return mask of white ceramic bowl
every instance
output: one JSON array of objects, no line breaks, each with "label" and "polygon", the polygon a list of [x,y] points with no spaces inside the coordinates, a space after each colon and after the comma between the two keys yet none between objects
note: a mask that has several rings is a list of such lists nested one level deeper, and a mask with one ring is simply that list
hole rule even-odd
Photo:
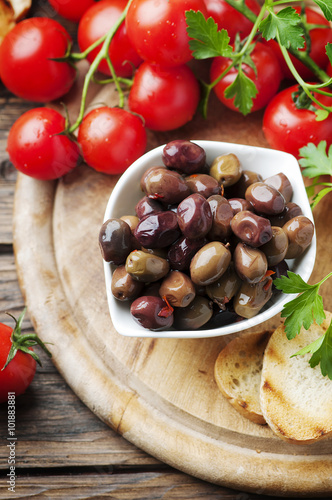
[{"label": "white ceramic bowl", "polygon": [[[215,329],[180,331],[172,329],[155,332],[146,329],[137,324],[131,316],[129,303],[119,301],[113,297],[111,290],[112,269],[110,265],[104,262],[105,279],[109,308],[113,324],[118,333],[132,337],[181,338],[198,338],[220,336],[242,331],[260,324],[278,314],[282,309],[283,305],[293,297],[288,294],[278,294],[272,297],[263,310],[251,319],[246,319],[239,322]],[[302,208],[303,214],[313,221],[312,213],[297,160],[292,155],[279,151],[251,146],[213,141],[195,141],[194,142],[205,149],[209,165],[215,157],[227,153],[233,153],[237,155],[244,170],[251,170],[260,173],[264,179],[274,174],[281,172],[285,173],[291,182],[294,192],[292,200]],[[163,145],[145,154],[131,165],[120,178],[110,196],[105,213],[104,220],[111,218],[118,218],[124,215],[135,214],[134,207],[143,195],[140,189],[140,180],[143,173],[151,166],[162,165],[162,155]],[[308,280],[312,272],[316,254],[316,237],[315,234],[312,243],[301,257],[287,261],[290,270],[301,275],[304,281]]]}]

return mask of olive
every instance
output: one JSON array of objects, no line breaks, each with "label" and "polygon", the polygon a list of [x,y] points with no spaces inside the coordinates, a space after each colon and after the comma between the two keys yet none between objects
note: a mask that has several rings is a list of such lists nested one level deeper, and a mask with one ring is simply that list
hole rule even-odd
[{"label": "olive", "polygon": [[137,216],[140,220],[141,219],[147,215],[158,212],[163,211],[164,209],[161,203],[160,203],[156,200],[150,198],[146,196],[145,196],[136,204],[135,209]]},{"label": "olive", "polygon": [[143,190],[148,197],[156,200],[164,204],[177,204],[190,194],[190,189],[181,175],[175,171],[168,170],[164,167],[151,167],[142,177],[141,182],[141,186]]},{"label": "olive", "polygon": [[213,314],[210,320],[204,325],[204,329],[209,329],[220,328],[239,321],[243,319],[244,318],[239,317],[234,311],[226,308],[227,309],[221,309],[217,311],[213,311]]},{"label": "olive", "polygon": [[233,211],[227,199],[220,195],[212,195],[207,200],[210,206],[212,214],[212,226],[208,234],[208,238],[211,240],[227,240],[231,233],[231,228],[230,223],[233,217]]},{"label": "olive", "polygon": [[245,199],[250,202],[253,206],[255,211],[261,214],[267,215],[272,214],[272,215],[280,213],[284,210],[285,206],[285,200],[282,194],[273,187],[263,182],[256,182],[248,187],[245,194]]},{"label": "olive", "polygon": [[[157,331],[165,328],[169,328],[173,325],[174,316],[170,309],[168,308],[166,303],[160,297],[152,296],[141,296],[132,302],[130,309],[131,314],[135,321],[143,327],[150,330]],[[166,310],[166,314],[162,313]]]},{"label": "olive", "polygon": [[267,258],[268,266],[275,266],[285,258],[288,248],[288,239],[285,231],[281,228],[277,226],[272,226],[272,237],[270,241],[260,247],[259,249],[263,251]]},{"label": "olive", "polygon": [[139,219],[137,216],[129,215],[125,215],[120,217],[120,219],[127,223],[131,229],[132,235],[139,221]]},{"label": "olive", "polygon": [[212,215],[209,203],[207,201],[202,195],[195,193],[185,198],[178,206],[177,217],[179,227],[183,235],[191,239],[198,239],[204,237],[210,230],[212,226]]},{"label": "olive", "polygon": [[206,286],[219,279],[229,266],[231,259],[231,253],[225,245],[218,241],[214,241],[206,244],[196,253],[191,262],[190,267],[190,274],[192,281],[196,284]]},{"label": "olive", "polygon": [[206,161],[206,154],[204,149],[198,145],[188,140],[175,140],[166,144],[163,150],[162,159],[166,167],[177,170],[181,173],[188,174],[198,173],[204,168]]},{"label": "olive", "polygon": [[214,195],[220,194],[221,188],[217,180],[207,174],[193,174],[193,175],[186,177],[185,180],[190,189],[192,193],[198,193],[207,198]]},{"label": "olive", "polygon": [[218,305],[220,309],[225,309],[225,305],[229,303],[229,302],[237,292],[241,284],[241,280],[235,271],[234,266],[231,262],[224,274],[216,281],[211,284],[206,286],[206,292],[209,297]]},{"label": "olive", "polygon": [[234,299],[233,304],[234,310],[238,315],[248,319],[254,317],[270,299],[272,295],[272,278],[269,277],[253,285],[247,282],[243,282],[239,290]]},{"label": "olive", "polygon": [[263,181],[263,177],[259,173],[252,171],[247,170],[243,170],[241,175],[238,181],[234,185],[230,186],[225,189],[225,195],[227,199],[232,198],[244,198],[246,189],[252,184],[256,182],[260,182]]},{"label": "olive", "polygon": [[253,248],[243,243],[239,243],[236,247],[233,256],[235,269],[240,278],[243,280],[253,284],[259,282],[265,275],[267,271],[268,266],[267,259],[265,255],[261,250],[257,248]]},{"label": "olive", "polygon": [[169,265],[168,261],[162,258],[145,252],[141,250],[135,250],[128,255],[125,266],[127,272],[135,279],[139,281],[146,282],[150,282],[157,281],[162,278],[168,273],[169,269]]},{"label": "olive", "polygon": [[303,253],[310,244],[313,238],[314,234],[314,225],[310,219],[302,215],[295,217],[286,223],[283,227],[288,239],[288,249],[285,258],[288,259],[292,259],[297,257],[303,254]]},{"label": "olive", "polygon": [[119,300],[124,301],[130,300],[134,299],[139,296],[142,291],[144,284],[134,279],[126,272],[124,264],[116,268],[113,273],[112,277],[111,286],[111,290],[114,297]]},{"label": "olive", "polygon": [[252,206],[250,202],[243,198],[229,198],[228,201],[233,211],[234,215],[241,211],[249,210],[250,211],[254,211],[254,207]]},{"label": "olive", "polygon": [[132,239],[131,251],[135,249],[140,249],[141,247],[140,243],[137,240],[134,235],[134,231],[137,226],[139,219],[137,216],[129,215],[125,215],[120,217],[120,219],[127,223],[129,226],[132,234],[131,241]]},{"label": "olive", "polygon": [[190,265],[191,260],[198,250],[208,242],[206,238],[203,238],[192,240],[184,236],[183,236],[170,246],[168,253],[168,259],[172,268],[176,270],[188,270]]},{"label": "olive", "polygon": [[286,203],[290,202],[291,199],[293,195],[293,189],[291,184],[288,178],[284,173],[280,172],[280,173],[270,176],[263,181],[270,186],[274,187],[275,189],[281,193],[284,198]]},{"label": "olive", "polygon": [[105,261],[116,265],[120,265],[124,263],[128,255],[132,249],[132,234],[129,226],[124,220],[113,218],[104,222],[101,227],[99,234],[99,245],[101,250],[102,256]]},{"label": "olive", "polygon": [[162,211],[164,212],[153,213],[142,218],[138,224],[134,232],[134,236],[142,246],[150,248],[162,248],[170,245],[181,235],[178,223],[177,214],[171,211]]},{"label": "olive", "polygon": [[159,292],[161,297],[168,302],[171,306],[176,307],[185,307],[189,305],[195,297],[196,294],[194,285],[188,276],[180,271],[175,271],[170,272],[164,279],[161,284]]},{"label": "olive", "polygon": [[184,308],[176,308],[174,311],[174,327],[179,330],[196,330],[201,327],[205,324],[211,319],[213,312],[212,302],[205,297],[200,296],[196,296],[192,302],[188,306]]},{"label": "olive", "polygon": [[288,202],[285,206],[284,210],[279,214],[269,216],[269,219],[271,223],[271,225],[276,226],[282,227],[284,224],[293,218],[299,215],[303,215],[302,208],[301,210],[300,206],[293,202]]},{"label": "olive", "polygon": [[231,221],[231,228],[236,237],[237,237],[242,241],[253,247],[258,247],[268,242],[272,237],[272,233],[271,224],[269,220],[250,211],[241,211],[236,214]]},{"label": "olive", "polygon": [[284,260],[283,260],[276,265],[277,266],[272,266],[268,269],[274,274],[270,274],[274,282],[275,279],[282,277],[280,276],[287,276],[287,275],[289,268],[289,267],[286,261]]},{"label": "olive", "polygon": [[216,179],[221,186],[226,187],[230,186],[234,184],[239,180],[241,176],[242,170],[240,162],[238,158],[235,154],[230,153],[219,156],[213,160],[209,171],[210,175]]},{"label": "olive", "polygon": [[167,259],[168,254],[167,249],[168,248],[150,248],[142,247],[142,245],[139,249],[143,251],[152,255],[154,255],[164,258],[162,259]]}]

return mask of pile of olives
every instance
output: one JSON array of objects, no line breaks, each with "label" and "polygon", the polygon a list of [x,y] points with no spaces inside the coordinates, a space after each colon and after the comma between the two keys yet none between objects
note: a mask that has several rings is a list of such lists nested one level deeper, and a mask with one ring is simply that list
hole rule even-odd
[{"label": "pile of olives", "polygon": [[207,165],[206,154],[203,148],[191,141],[174,140],[163,148],[163,164],[149,168],[141,178],[142,197],[135,207],[135,215],[125,215],[105,221],[100,230],[99,241],[103,259],[115,267],[111,286],[114,297],[121,301],[131,301],[130,311],[134,319],[145,328],[155,331],[173,327],[179,330],[220,327],[256,315],[267,303],[274,292],[273,279],[287,273],[288,268],[286,260],[300,256],[311,243],[314,232],[313,222],[303,215],[301,208],[291,201],[293,192],[289,178],[282,172],[264,179],[260,174],[243,169],[237,156],[230,152],[216,157],[211,165]]}]

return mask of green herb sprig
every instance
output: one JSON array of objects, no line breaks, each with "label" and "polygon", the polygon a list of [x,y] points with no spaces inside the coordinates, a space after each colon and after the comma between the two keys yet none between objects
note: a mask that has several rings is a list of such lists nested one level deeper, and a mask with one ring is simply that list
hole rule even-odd
[{"label": "green herb sprig", "polygon": [[[286,335],[289,340],[295,337],[300,333],[302,327],[307,331],[314,322],[321,325],[326,317],[323,304],[323,300],[319,292],[320,286],[332,276],[332,272],[326,275],[322,280],[315,284],[311,285],[305,282],[298,274],[288,271],[287,276],[283,276],[274,280],[274,284],[277,289],[289,294],[298,294],[296,297],[285,304],[281,313],[281,317],[285,318],[284,324]],[[310,366],[314,367],[320,364],[321,374],[332,380],[332,320],[326,332],[322,336],[293,355],[296,356],[311,353],[312,355],[309,361]]]}]

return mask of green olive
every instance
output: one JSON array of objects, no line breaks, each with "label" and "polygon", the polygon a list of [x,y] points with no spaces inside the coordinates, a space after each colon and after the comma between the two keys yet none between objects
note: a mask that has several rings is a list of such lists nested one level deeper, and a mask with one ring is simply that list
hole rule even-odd
[{"label": "green olive", "polygon": [[161,297],[165,300],[165,298],[170,305],[174,307],[185,307],[189,305],[195,297],[196,293],[194,284],[188,276],[180,271],[174,270],[169,273],[164,279],[160,287],[159,293]]},{"label": "green olive", "polygon": [[274,266],[281,262],[285,258],[288,248],[288,239],[286,234],[284,230],[280,227],[276,226],[272,226],[272,239],[260,247],[260,250],[263,251],[267,258],[268,266]]},{"label": "green olive", "polygon": [[241,279],[248,282],[252,284],[259,282],[265,275],[268,267],[267,260],[266,256],[260,249],[252,247],[243,243],[238,243],[235,249],[233,257],[234,259],[234,264],[236,271]]},{"label": "green olive", "polygon": [[228,267],[224,274],[216,281],[210,285],[206,286],[206,293],[220,308],[224,308],[226,304],[230,301],[237,292],[240,287],[242,282],[235,270],[232,262]]},{"label": "green olive", "polygon": [[211,319],[213,313],[212,302],[205,297],[200,296],[196,296],[192,302],[188,306],[184,308],[176,308],[174,311],[174,328],[181,330],[195,330],[201,327]]},{"label": "green olive", "polygon": [[235,154],[230,153],[219,156],[215,158],[211,165],[209,174],[216,179],[222,186],[226,187],[230,186],[234,184],[240,179],[242,172],[241,164],[238,158]]},{"label": "green olive", "polygon": [[228,267],[231,260],[231,253],[225,245],[218,241],[214,241],[206,244],[194,255],[190,265],[190,272],[191,280],[196,284],[205,286],[212,283],[222,276]]},{"label": "green olive", "polygon": [[117,299],[122,301],[131,300],[137,298],[140,294],[144,286],[143,283],[133,279],[131,275],[127,273],[124,265],[116,268],[113,273],[112,278],[111,285],[111,289],[113,296]]},{"label": "green olive", "polygon": [[254,285],[244,281],[234,299],[233,303],[234,311],[240,316],[247,319],[254,317],[270,299],[272,295],[272,279],[270,277]]},{"label": "green olive", "polygon": [[126,271],[135,279],[139,281],[147,283],[156,281],[164,277],[169,271],[169,265],[168,261],[158,256],[153,255],[145,252],[141,250],[135,250],[128,255],[125,266]]}]

